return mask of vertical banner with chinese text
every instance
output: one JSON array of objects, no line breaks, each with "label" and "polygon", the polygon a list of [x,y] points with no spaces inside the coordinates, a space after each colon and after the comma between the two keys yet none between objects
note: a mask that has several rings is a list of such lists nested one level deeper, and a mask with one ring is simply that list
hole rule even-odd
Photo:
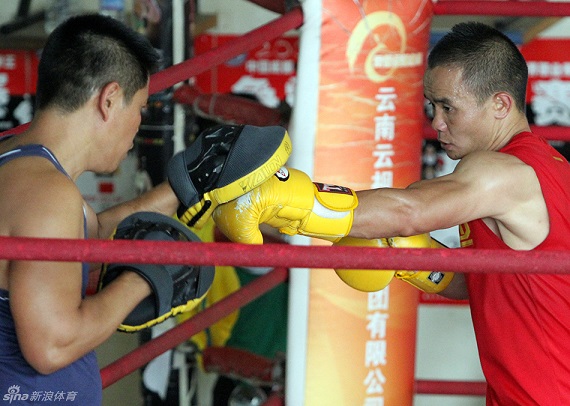
[{"label": "vertical banner with chinese text", "polygon": [[[432,0],[389,1],[344,1],[324,0],[323,4],[319,77],[319,98],[315,149],[314,180],[351,187],[357,190],[384,187],[404,187],[420,179],[423,114],[423,79],[432,13]],[[379,292],[367,293],[354,290],[343,284],[333,272],[311,272],[310,280],[306,382],[305,391],[306,405],[413,405],[415,343],[418,291],[396,279],[389,287]]]}]

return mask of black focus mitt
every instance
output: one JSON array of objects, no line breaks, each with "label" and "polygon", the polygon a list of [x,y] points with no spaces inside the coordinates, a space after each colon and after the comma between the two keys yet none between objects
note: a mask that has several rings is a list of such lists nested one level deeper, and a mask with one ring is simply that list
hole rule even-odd
[{"label": "black focus mitt", "polygon": [[287,161],[292,151],[291,140],[285,128],[278,126],[259,127],[248,125],[221,125],[205,129],[189,147],[173,156],[167,164],[167,176],[169,183],[179,200],[178,219],[191,227],[202,228],[218,205],[240,197],[266,181]]},{"label": "black focus mitt", "polygon": [[[118,328],[121,332],[135,332],[162,322],[171,316],[194,309],[202,300],[212,284],[215,270],[215,266],[175,265],[137,264],[104,264],[99,278],[98,291],[110,283],[122,272],[126,270],[136,272],[148,282],[152,289],[152,294],[141,301]],[[119,224],[112,238],[116,240],[122,239],[135,240],[190,242],[200,242],[199,238],[185,225],[173,218],[161,214],[148,212],[138,212],[127,217]]]}]

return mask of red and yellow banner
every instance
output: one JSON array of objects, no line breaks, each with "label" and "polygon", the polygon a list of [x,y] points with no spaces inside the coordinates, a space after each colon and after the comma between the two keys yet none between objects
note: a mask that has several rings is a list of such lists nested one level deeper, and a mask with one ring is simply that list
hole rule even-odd
[{"label": "red and yellow banner", "polygon": [[[318,109],[314,178],[322,182],[347,186],[358,190],[383,187],[404,187],[420,179],[423,114],[423,79],[432,13],[432,0],[389,1],[344,1],[324,0],[323,4]],[[306,405],[411,405],[413,400],[415,344],[418,291],[396,279],[381,292],[365,293],[349,288],[332,272],[315,271],[311,273],[310,286],[306,388]]]},{"label": "red and yellow banner", "polygon": [[33,101],[36,90],[37,74],[37,68],[39,61],[37,54],[32,51],[18,50],[11,50],[0,50],[0,132],[9,130],[19,125],[27,123],[32,119],[33,109]]},{"label": "red and yellow banner", "polygon": [[[257,97],[258,101],[269,107],[277,107],[282,100],[292,103],[295,72],[298,56],[299,38],[292,36],[283,36],[266,42],[254,49],[196,76],[196,86],[203,92],[209,94],[223,93],[248,94]],[[204,33],[196,37],[194,41],[194,52],[198,55],[209,51],[235,39],[237,35]]]}]

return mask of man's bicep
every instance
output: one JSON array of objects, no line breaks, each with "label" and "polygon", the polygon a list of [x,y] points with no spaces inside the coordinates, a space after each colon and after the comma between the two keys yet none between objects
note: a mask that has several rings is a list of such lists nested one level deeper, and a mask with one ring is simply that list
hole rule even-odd
[{"label": "man's bicep", "polygon": [[58,334],[61,329],[65,329],[65,318],[75,313],[81,302],[81,290],[82,276],[80,263],[44,261],[12,261],[9,273],[10,305],[17,329],[19,339],[29,340],[32,345],[41,345],[37,340],[49,342],[50,338]]},{"label": "man's bicep", "polygon": [[509,197],[504,193],[508,186],[514,186],[516,176],[510,172],[511,163],[503,158],[504,154],[494,153],[485,153],[463,158],[452,173],[435,179],[420,182],[411,186],[411,188],[417,187],[424,191],[425,207],[434,215],[442,220],[441,229],[462,224],[469,221],[489,217],[493,218],[499,215],[510,207]]},{"label": "man's bicep", "polygon": [[416,182],[407,188],[406,192],[413,201],[418,213],[415,217],[417,222],[423,223],[423,232],[429,232],[448,228],[462,224],[472,219],[476,216],[476,198],[479,193],[476,188],[460,175],[452,173],[438,178]]},{"label": "man's bicep", "polygon": [[[19,331],[23,331],[41,340],[42,327],[61,328],[61,318],[70,310],[78,307],[81,299],[82,267],[80,262],[32,261],[10,261],[8,271],[8,285],[10,293],[10,306]],[[20,203],[21,209],[14,218],[11,236],[17,237],[83,239],[83,223],[82,200],[72,193],[64,194],[74,189],[59,189],[61,194],[57,195],[52,192],[40,191],[35,194],[36,200],[24,200]],[[49,245],[49,241],[43,241],[38,244],[46,244],[46,252],[56,253]]]}]

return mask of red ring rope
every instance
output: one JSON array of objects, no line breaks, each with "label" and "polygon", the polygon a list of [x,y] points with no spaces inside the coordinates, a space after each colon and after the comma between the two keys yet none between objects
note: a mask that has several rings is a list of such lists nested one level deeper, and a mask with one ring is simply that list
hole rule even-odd
[{"label": "red ring rope", "polygon": [[485,396],[486,392],[486,382],[464,381],[447,381],[425,380],[415,380],[415,393],[420,394],[434,394],[457,395]]},{"label": "red ring rope", "polygon": [[248,51],[256,48],[265,42],[278,37],[290,30],[297,28],[303,24],[303,15],[300,8],[296,8],[291,11],[268,23],[252,31],[234,39],[216,48],[170,67],[153,75],[150,82],[149,93],[152,94],[167,88],[210,69],[215,66],[225,62],[232,58]]},{"label": "red ring rope", "polygon": [[427,269],[481,273],[489,272],[554,273],[566,274],[570,272],[570,251],[523,251],[467,249],[415,249],[411,248],[383,249],[371,247],[337,246],[299,246],[280,244],[251,245],[232,243],[163,242],[159,241],[46,239],[19,237],[0,237],[0,258],[12,260],[40,260],[78,262],[114,262],[168,264],[233,265],[264,267],[276,267],[364,269],[404,269],[408,270]]},{"label": "red ring rope", "polygon": [[[301,8],[297,8],[245,35],[244,35],[214,49],[156,73],[151,77],[149,94],[152,94],[181,82],[258,46],[268,39],[272,39],[292,29],[298,28],[304,22]],[[434,4],[434,13],[442,15],[464,14],[493,15],[489,10],[498,9],[508,11],[508,15],[522,15],[531,16],[536,15],[545,16],[570,15],[570,3],[561,3],[538,1],[530,2],[508,1],[481,1],[477,2],[450,0],[441,0]],[[543,127],[533,126],[532,131],[538,133],[544,133],[545,138],[551,140],[570,140],[570,131],[565,127],[557,127],[556,131],[552,131],[552,127]],[[17,134],[24,131],[30,124],[26,123],[4,132],[0,133],[0,137],[6,134]],[[435,132],[427,124],[424,130],[424,138],[429,139],[435,139]],[[536,3],[541,3],[540,7],[536,7]]]},{"label": "red ring rope", "polygon": [[496,0],[482,1],[440,0],[434,3],[434,14],[439,15],[468,15],[491,16],[528,16],[545,17],[556,16],[565,17],[570,15],[570,4],[562,2],[538,1],[494,1]]}]

